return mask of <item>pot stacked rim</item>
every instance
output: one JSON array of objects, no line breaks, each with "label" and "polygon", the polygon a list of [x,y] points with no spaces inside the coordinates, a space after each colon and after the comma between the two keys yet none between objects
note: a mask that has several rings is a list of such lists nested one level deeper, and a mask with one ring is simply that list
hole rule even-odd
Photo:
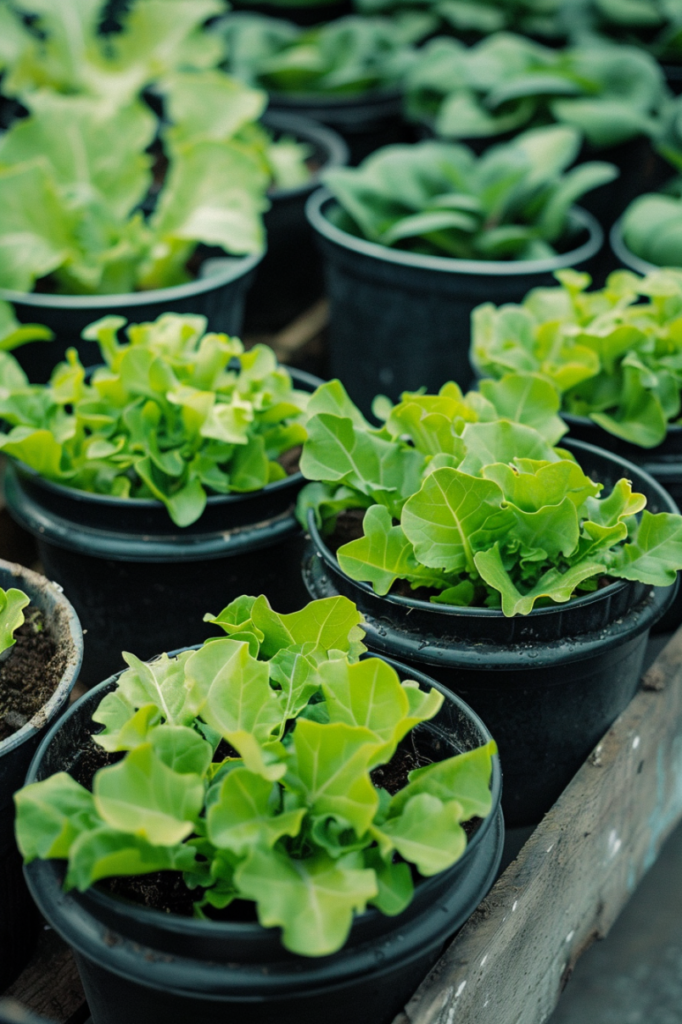
[{"label": "pot stacked rim", "polygon": [[646,275],[661,268],[659,266],[640,257],[631,251],[626,244],[623,235],[623,217],[620,217],[613,225],[609,234],[609,241],[612,252],[620,263],[636,273]]},{"label": "pot stacked rim", "polygon": [[[445,940],[465,921],[486,893],[495,876],[502,852],[503,830],[500,808],[501,774],[498,756],[493,759],[492,792],[493,810],[472,835],[461,859],[451,869],[417,883],[412,904],[397,918],[386,917],[373,908],[356,917],[348,941],[338,953],[319,958],[306,958],[283,950],[277,929],[263,929],[257,922],[222,922],[191,919],[150,909],[113,897],[97,886],[81,894],[62,894],[63,866],[60,862],[35,861],[24,869],[33,897],[54,928],[80,953],[82,969],[85,959],[114,974],[114,984],[134,981],[137,986],[212,1002],[245,1004],[272,999],[301,1000],[302,1004],[320,992],[326,993],[394,971],[398,962],[404,971],[430,953],[432,963]],[[68,770],[85,738],[99,727],[90,718],[103,696],[114,688],[117,677],[110,678],[81,698],[44,740],[31,766],[26,782],[40,780],[59,770]],[[447,756],[486,743],[491,737],[486,727],[464,702],[430,678],[388,659],[403,678],[415,678],[422,688],[436,687],[446,698],[437,718],[424,726]],[[396,1012],[416,985],[399,995]],[[390,990],[382,995],[387,1004],[396,997]],[[233,1020],[252,1020],[248,1015]]]}]

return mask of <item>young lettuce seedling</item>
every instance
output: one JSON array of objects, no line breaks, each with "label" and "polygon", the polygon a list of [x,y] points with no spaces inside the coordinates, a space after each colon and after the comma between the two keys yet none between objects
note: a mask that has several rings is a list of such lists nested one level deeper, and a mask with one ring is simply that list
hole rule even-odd
[{"label": "young lettuce seedling", "polygon": [[[129,666],[92,716],[103,728],[93,738],[104,750],[124,753],[123,759],[95,773],[91,792],[64,771],[26,787],[16,795],[18,843],[25,859],[67,859],[66,888],[85,890],[101,879],[166,871],[181,872],[186,886],[195,893],[194,915],[228,917],[232,900],[253,900],[262,926],[280,926],[284,947],[303,956],[325,956],[343,947],[355,916],[369,905],[396,916],[411,902],[416,879],[445,871],[463,855],[468,841],[463,823],[489,815],[492,805],[490,782],[495,742],[434,762],[429,757],[429,723],[445,700],[437,690],[425,691],[378,658],[362,659],[362,619],[354,604],[342,596],[316,601],[289,616],[275,613],[265,597],[243,596],[209,619],[229,634],[171,658],[166,655],[149,664],[125,654]],[[376,772],[388,764],[398,784],[384,788]],[[407,768],[399,761],[411,732]]]}]

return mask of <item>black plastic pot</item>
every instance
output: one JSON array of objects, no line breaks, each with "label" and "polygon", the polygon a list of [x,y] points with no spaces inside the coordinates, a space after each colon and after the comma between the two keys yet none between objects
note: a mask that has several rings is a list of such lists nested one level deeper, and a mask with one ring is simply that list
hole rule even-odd
[{"label": "black plastic pot", "polygon": [[262,123],[278,136],[291,136],[311,148],[310,163],[315,169],[309,182],[294,189],[274,189],[269,195],[271,206],[264,216],[268,250],[257,269],[246,300],[245,315],[245,330],[251,333],[278,331],[320,297],[323,291],[323,279],[321,263],[305,213],[306,200],[319,184],[320,173],[326,169],[345,165],[348,161],[348,147],[339,134],[301,114],[268,109]]},{"label": "black plastic pot", "polygon": [[330,374],[342,379],[351,397],[366,414],[376,393],[385,393],[396,400],[403,390],[436,389],[451,378],[466,388],[470,380],[469,352],[471,311],[482,302],[520,302],[531,288],[554,283],[553,271],[566,267],[583,267],[598,253],[604,239],[600,226],[590,214],[575,207],[574,220],[584,231],[585,240],[577,249],[549,260],[505,262],[461,260],[418,254],[374,244],[337,228],[326,216],[335,201],[326,190],[319,190],[309,199],[306,210],[323,254],[330,307]]},{"label": "black plastic pot", "polygon": [[[264,929],[255,922],[226,923],[194,920],[162,913],[116,899],[96,887],[83,894],[61,892],[63,863],[36,860],[25,869],[31,893],[48,921],[74,949],[94,1024],[226,1024],[348,1024],[389,1024],[436,960],[445,942],[467,919],[492,885],[501,856],[504,830],[499,808],[501,780],[499,761],[495,757],[492,783],[493,811],[472,836],[462,859],[447,871],[418,883],[412,904],[398,918],[389,918],[372,909],[356,918],[347,945],[335,955],[308,959],[283,950],[277,929]],[[116,682],[108,679],[82,698],[47,737],[35,758],[26,781],[40,780],[60,770],[70,770],[85,738],[98,728],[91,720],[92,711]],[[425,676],[393,662],[403,678],[416,678],[422,688],[436,686],[447,698],[436,719],[419,728],[438,758],[473,748],[489,740],[489,731],[463,702]]]},{"label": "black plastic pot", "polygon": [[[205,612],[216,613],[236,596],[245,593],[265,593],[278,611],[294,611],[307,600],[299,569],[303,536],[292,511],[303,481],[300,472],[252,493],[210,496],[202,518],[184,530],[174,525],[162,503],[151,499],[122,499],[85,492],[48,481],[21,463],[8,466],[5,486],[8,509],[17,522],[35,536],[44,572],[63,587],[77,611],[87,634],[82,679],[89,686],[122,667],[121,651],[127,650],[145,659],[182,643],[199,643],[211,634],[211,628],[201,621]],[[311,375],[291,370],[296,385],[312,392],[321,381]]]},{"label": "black plastic pot", "polygon": [[0,743],[0,951],[0,990],[4,990],[22,970],[30,955],[37,936],[39,919],[24,883],[21,860],[14,838],[14,810],[13,795],[22,785],[31,760],[48,729],[63,712],[78,675],[83,651],[83,638],[79,622],[73,609],[57,586],[38,574],[15,564],[2,561],[0,565],[0,585],[4,590],[14,586],[22,589],[42,612],[63,647],[63,674],[59,685],[50,699],[23,727]]},{"label": "black plastic pot", "polygon": [[371,91],[357,96],[328,96],[312,94],[302,94],[270,93],[269,110],[299,114],[312,118],[333,129],[341,135],[349,147],[351,164],[356,165],[372,152],[383,146],[412,140],[413,133],[404,120],[402,114],[403,101],[401,89],[396,88]]},{"label": "black plastic pot", "polygon": [[[498,742],[505,777],[504,814],[509,828],[534,824],[547,812],[596,744],[637,691],[649,630],[674,601],[676,586],[661,589],[623,581],[556,607],[538,609],[525,616],[506,618],[498,610],[450,607],[391,595],[379,598],[367,584],[355,582],[345,575],[317,532],[311,513],[309,541],[302,569],[309,593],[316,598],[341,593],[353,600],[366,618],[366,642],[371,649],[420,667],[466,700],[482,718]],[[676,512],[672,499],[653,479],[632,464],[590,445],[568,440],[563,445],[574,452],[585,472],[609,487],[624,475],[646,496],[651,512]]]},{"label": "black plastic pot", "polygon": [[242,325],[246,291],[262,255],[204,260],[201,269],[204,275],[189,283],[163,289],[123,294],[74,296],[43,293],[28,293],[0,288],[0,298],[13,304],[19,322],[45,324],[53,330],[56,339],[50,342],[32,342],[13,352],[33,383],[43,383],[47,381],[53,368],[63,357],[67,347],[76,347],[84,366],[91,366],[100,361],[101,357],[97,343],[81,340],[81,333],[87,325],[107,314],[120,315],[135,323],[152,321],[165,312],[202,314],[207,317],[209,330],[239,335]]}]

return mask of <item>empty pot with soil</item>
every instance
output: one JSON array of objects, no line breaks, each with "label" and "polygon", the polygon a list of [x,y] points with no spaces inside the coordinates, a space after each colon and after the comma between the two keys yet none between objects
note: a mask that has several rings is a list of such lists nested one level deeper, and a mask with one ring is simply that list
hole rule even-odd
[{"label": "empty pot with soil", "polygon": [[[26,598],[17,601],[20,614],[9,624],[16,642],[5,650],[0,666],[0,946],[2,953],[0,964],[0,989],[7,987],[23,968],[37,935],[38,917],[23,880],[21,861],[14,838],[14,814],[13,795],[22,785],[31,760],[42,738],[64,709],[79,672],[83,649],[82,631],[74,610],[57,585],[36,573],[12,563],[0,560],[0,588],[9,596],[20,590]],[[3,640],[6,635],[3,609]]]},{"label": "empty pot with soil", "polygon": [[[394,661],[361,656],[362,618],[350,601],[341,597],[314,603],[290,615],[278,615],[263,597],[239,597],[213,620],[230,636],[144,664],[130,656],[128,670],[88,692],[44,741],[17,802],[19,838],[32,894],[50,923],[74,948],[94,1024],[187,1024],[200,1018],[210,1024],[313,1024],[328,1023],[389,1024],[431,967],[449,936],[463,923],[490,888],[500,860],[504,832],[499,807],[501,776],[493,740],[477,716],[446,688]],[[67,842],[49,852],[54,826],[34,813],[47,800],[73,828]],[[156,680],[158,699],[150,704],[137,686],[143,678]],[[152,776],[165,779],[165,795],[145,789]],[[182,691],[190,698],[181,710],[176,699]]]}]

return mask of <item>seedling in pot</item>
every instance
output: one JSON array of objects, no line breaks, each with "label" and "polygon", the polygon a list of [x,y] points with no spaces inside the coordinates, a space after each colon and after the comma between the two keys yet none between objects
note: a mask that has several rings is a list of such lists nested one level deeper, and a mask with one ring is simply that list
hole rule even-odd
[{"label": "seedling in pot", "polygon": [[355,6],[364,14],[391,14],[397,20],[412,18],[418,13],[426,20],[424,34],[430,34],[440,27],[454,29],[457,34],[485,36],[506,28],[514,28],[527,34],[554,37],[566,34],[561,14],[564,0],[485,0],[476,3],[469,0],[355,0]]},{"label": "seedling in pot", "polygon": [[263,927],[281,927],[284,947],[303,956],[324,956],[343,947],[355,916],[370,906],[396,916],[409,904],[419,879],[447,870],[463,855],[468,841],[464,824],[489,815],[491,808],[490,777],[494,743],[440,760],[429,746],[429,723],[438,713],[445,697],[434,688],[427,692],[376,657],[362,660],[362,619],[355,606],[343,596],[317,601],[290,615],[277,615],[264,597],[243,596],[209,619],[229,634],[191,650],[147,664],[125,654],[129,667],[102,701],[92,719],[104,728],[92,738],[115,762],[95,772],[91,790],[64,771],[26,787],[16,795],[18,843],[27,863],[36,858],[68,860],[65,887],[84,891],[102,879],[116,877],[113,891],[134,899],[135,877],[161,871],[182,874],[188,912],[229,921],[233,901],[253,901]]},{"label": "seedling in pot", "polygon": [[120,343],[118,333],[126,323],[123,317],[107,316],[88,327],[83,336],[98,343],[104,364],[88,376],[73,348],[55,369],[48,385],[31,385],[12,355],[0,352],[3,389],[0,398],[0,416],[5,425],[0,450],[36,471],[42,477],[75,489],[122,498],[148,498],[163,502],[176,525],[186,527],[201,517],[209,494],[245,493],[261,489],[295,471],[297,449],[305,439],[307,394],[294,388],[290,376],[267,346],[257,345],[246,353],[240,339],[206,332],[206,320],[203,316],[165,314],[152,323],[127,326],[127,342]]},{"label": "seedling in pot", "polygon": [[[324,534],[332,537],[340,567],[350,578],[370,583],[378,595],[413,590],[440,604],[501,609],[505,616],[526,615],[534,609],[567,602],[616,579],[636,580],[654,586],[672,586],[682,565],[682,516],[669,513],[652,514],[645,510],[646,497],[633,491],[629,480],[618,479],[603,497],[604,485],[585,475],[572,453],[555,446],[567,429],[557,415],[561,397],[553,383],[537,374],[508,374],[498,381],[482,381],[480,391],[463,396],[455,383],[444,384],[438,395],[406,393],[395,407],[386,398],[374,404],[385,425],[372,428],[352,403],[338,380],[318,388],[309,404],[308,436],[301,460],[302,474],[312,481],[299,495],[298,516],[304,524],[313,513]],[[357,509],[354,540],[338,532],[339,518]]]},{"label": "seedling in pot", "polygon": [[587,417],[610,434],[648,450],[662,444],[669,426],[680,423],[682,376],[682,271],[666,269],[641,277],[625,270],[610,274],[605,288],[589,292],[590,276],[570,270],[557,272],[558,287],[533,289],[521,305],[483,305],[474,311],[471,358],[478,372],[498,379],[510,372],[536,372],[552,382],[561,394],[562,411]]},{"label": "seedling in pot", "polygon": [[466,146],[435,141],[385,147],[368,157],[360,167],[332,169],[322,176],[340,205],[328,215],[339,228],[378,244],[426,254],[476,260],[522,260],[545,259],[575,244],[575,229],[570,216],[571,207],[587,191],[614,179],[619,172],[612,164],[592,162],[569,169],[580,149],[580,132],[568,126],[553,126],[526,132],[512,142],[494,147],[479,158]]}]

